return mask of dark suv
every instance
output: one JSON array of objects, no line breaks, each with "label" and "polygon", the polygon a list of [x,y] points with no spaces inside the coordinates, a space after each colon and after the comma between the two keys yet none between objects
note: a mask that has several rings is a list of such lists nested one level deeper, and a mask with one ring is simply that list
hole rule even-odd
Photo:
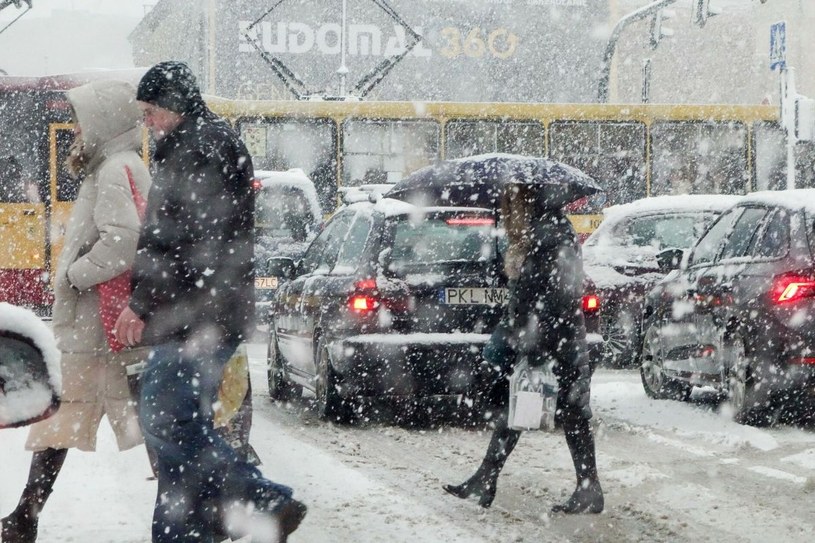
[{"label": "dark suv", "polygon": [[[299,262],[285,258],[272,258],[268,273],[286,278],[273,299],[269,346],[269,391],[273,399],[286,399],[304,387],[315,392],[317,410],[323,418],[351,418],[360,408],[360,399],[378,397],[413,399],[466,394],[479,370],[482,348],[499,319],[507,294],[494,215],[487,209],[461,208],[421,208],[399,201],[385,199],[375,203],[361,202],[339,209]],[[588,304],[591,314],[596,306],[596,298]]]},{"label": "dark suv", "polygon": [[693,386],[712,386],[728,396],[736,421],[752,424],[768,424],[783,408],[809,405],[815,390],[815,273],[813,228],[815,217],[815,189],[754,193],[720,216],[694,246],[682,268],[670,274],[650,292],[645,302],[641,375],[646,394],[655,398],[687,399]]}]

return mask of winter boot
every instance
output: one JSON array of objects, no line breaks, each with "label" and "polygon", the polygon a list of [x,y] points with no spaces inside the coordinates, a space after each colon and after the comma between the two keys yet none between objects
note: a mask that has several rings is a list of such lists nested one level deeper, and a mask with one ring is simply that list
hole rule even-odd
[{"label": "winter boot", "polygon": [[589,513],[597,514],[604,510],[604,497],[597,473],[594,441],[588,420],[582,419],[577,421],[567,421],[563,423],[566,440],[572,457],[576,473],[577,481],[576,488],[569,500],[563,504],[558,504],[552,507],[552,513],[574,514]]},{"label": "winter boot", "polygon": [[278,543],[286,543],[288,536],[297,529],[307,513],[307,507],[303,503],[293,499],[290,499],[274,512],[277,518],[279,535]]},{"label": "winter boot", "polygon": [[53,485],[61,469],[67,454],[67,449],[49,449],[38,451],[33,454],[28,480],[24,489],[18,505],[12,513],[0,521],[0,541],[14,543],[36,543],[38,527],[38,516],[53,489]]},{"label": "winter boot", "polygon": [[479,500],[479,505],[484,508],[490,508],[496,493],[497,479],[508,457],[518,442],[521,432],[507,428],[506,417],[501,417],[493,433],[484,460],[474,475],[460,485],[442,485],[445,491],[459,498],[465,499],[471,496],[477,496]]}]

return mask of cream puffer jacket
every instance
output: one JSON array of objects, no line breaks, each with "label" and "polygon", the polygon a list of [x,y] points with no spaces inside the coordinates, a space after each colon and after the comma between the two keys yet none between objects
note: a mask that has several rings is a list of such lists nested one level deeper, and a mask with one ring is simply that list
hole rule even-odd
[{"label": "cream puffer jacket", "polygon": [[99,302],[96,285],[119,275],[132,266],[141,229],[127,173],[128,167],[140,194],[146,199],[150,185],[150,175],[138,152],[142,145],[141,113],[136,102],[134,86],[116,81],[97,81],[68,91],[68,97],[80,125],[88,159],[83,179],[67,225],[64,244],[54,276],[55,302],[53,308],[53,323],[60,350],[64,352],[106,352],[107,343],[99,314]]}]

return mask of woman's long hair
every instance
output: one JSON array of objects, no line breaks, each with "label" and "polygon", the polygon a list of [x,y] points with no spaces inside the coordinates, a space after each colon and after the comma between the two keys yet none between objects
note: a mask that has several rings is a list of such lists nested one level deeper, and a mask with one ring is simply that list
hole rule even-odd
[{"label": "woman's long hair", "polygon": [[507,237],[508,245],[504,260],[505,272],[509,279],[517,279],[523,262],[530,247],[531,239],[531,230],[533,225],[536,195],[534,188],[528,185],[511,183],[506,186],[501,199],[501,212]]},{"label": "woman's long hair", "polygon": [[68,154],[65,161],[65,165],[72,178],[77,179],[83,176],[88,162],[88,159],[83,138],[79,134],[75,134],[74,140],[70,146]]}]

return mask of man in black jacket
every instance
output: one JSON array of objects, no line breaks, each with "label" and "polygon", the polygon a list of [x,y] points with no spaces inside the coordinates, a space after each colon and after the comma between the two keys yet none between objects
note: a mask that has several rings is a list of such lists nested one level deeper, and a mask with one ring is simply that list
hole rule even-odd
[{"label": "man in black jacket", "polygon": [[[249,153],[231,126],[207,109],[191,70],[182,62],[168,61],[153,66],[143,77],[136,92],[147,125],[157,142],[153,160],[153,183],[132,274],[132,299],[116,323],[116,335],[126,345],[147,344],[153,347],[143,378],[139,416],[148,442],[158,455],[158,492],[153,523],[153,542],[211,541],[215,530],[209,503],[220,511],[235,503],[246,505],[243,512],[261,512],[261,518],[274,523],[270,541],[284,541],[305,516],[306,506],[291,498],[291,489],[264,479],[257,469],[238,458],[234,450],[213,431],[213,409],[224,367],[240,342],[248,339],[254,314],[253,245],[254,219],[253,170]],[[233,517],[226,520],[231,536],[243,536],[249,525]],[[264,541],[255,533],[252,541]]]}]

